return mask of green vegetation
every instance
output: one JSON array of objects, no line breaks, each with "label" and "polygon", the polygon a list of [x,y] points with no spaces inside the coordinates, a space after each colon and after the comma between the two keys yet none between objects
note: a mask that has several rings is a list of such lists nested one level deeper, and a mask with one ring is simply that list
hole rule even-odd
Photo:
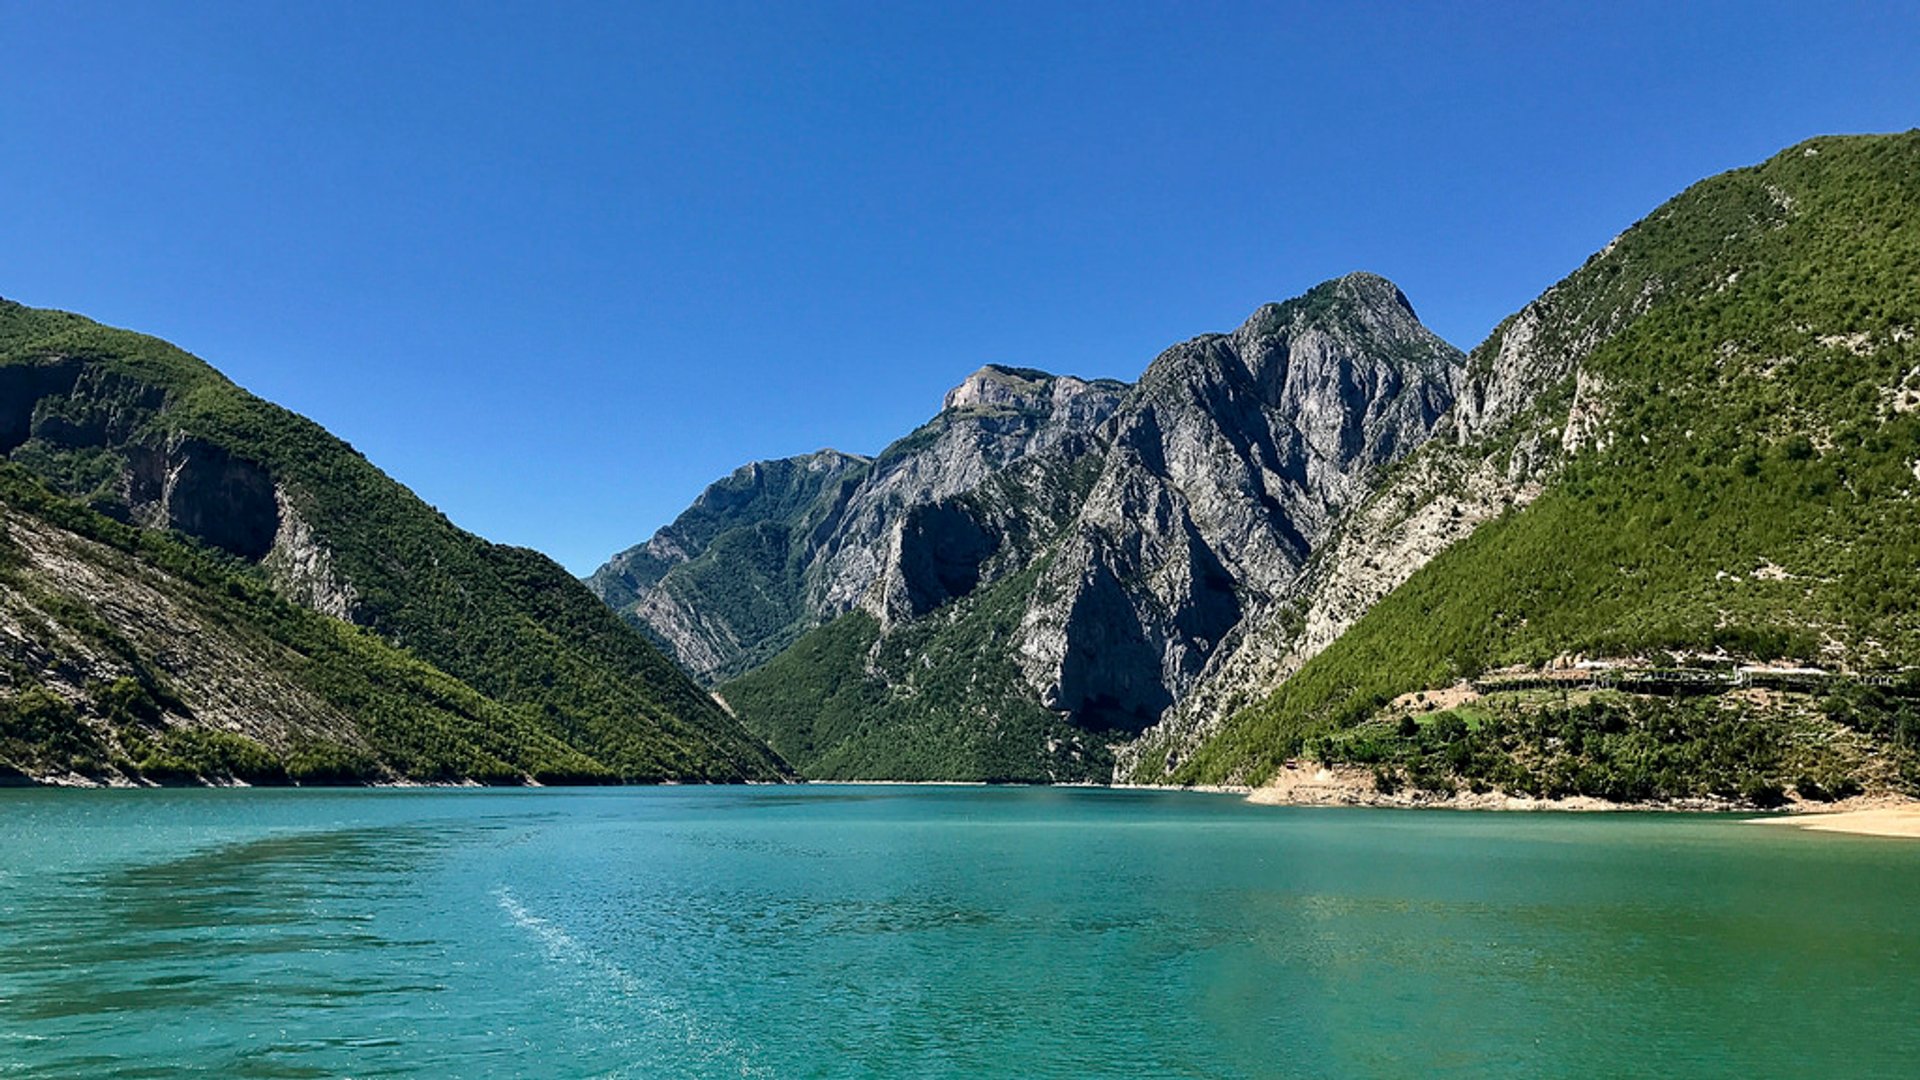
[{"label": "green vegetation", "polygon": [[[335,668],[315,657],[307,675],[383,741],[376,758],[403,774],[494,779],[550,768],[555,776],[613,776],[626,781],[774,779],[785,767],[650,645],[558,566],[538,553],[489,543],[460,530],[345,444],[308,420],[247,394],[197,358],[154,338],[101,326],[78,316],[0,302],[0,449],[44,482],[116,519],[145,520],[135,489],[144,464],[192,439],[260,469],[330,557],[333,574],[352,588],[352,620],[401,649],[373,680],[346,670],[375,648],[366,634],[339,636]],[[277,630],[308,637],[321,632],[264,606],[272,579],[257,566],[220,564],[218,588],[232,592]],[[439,735],[412,733],[414,696],[434,698],[472,750],[449,755],[439,752]],[[161,542],[139,539],[121,543],[129,548]]]},{"label": "green vegetation", "polygon": [[660,557],[645,544],[621,553],[590,577],[588,585],[637,629],[667,646],[634,610],[643,590],[656,587],[690,610],[729,628],[738,639],[752,644],[739,656],[711,671],[694,672],[703,681],[723,680],[763,663],[812,627],[812,620],[804,600],[806,560],[811,553],[805,540],[841,503],[870,467],[865,460],[824,450],[816,455],[754,463],[713,484],[657,537],[664,545],[692,557],[681,559]]},{"label": "green vegetation", "polygon": [[[753,668],[791,643],[809,627],[810,616],[804,602],[804,548],[792,542],[798,525],[780,522],[760,522],[723,531],[695,558],[675,566],[662,580],[661,588],[692,611],[717,614],[741,640],[757,643],[735,660],[705,677],[722,678]],[[645,631],[649,629],[635,617],[634,624]]]},{"label": "green vegetation", "polygon": [[1003,531],[1000,550],[985,571],[988,583],[913,620],[882,630],[873,615],[858,610],[810,631],[772,659],[720,688],[744,723],[808,778],[984,781],[989,782],[1106,782],[1112,776],[1112,751],[1103,733],[1087,731],[1039,705],[1009,649],[1046,561],[1034,556],[1072,515],[1099,474],[1096,454],[1031,462],[1027,469],[990,475],[979,487],[956,500],[974,521],[994,521]]},{"label": "green vegetation", "polygon": [[[1566,652],[1621,656],[1668,649],[1868,667],[1898,667],[1920,660],[1920,416],[1900,403],[1920,369],[1920,132],[1896,136],[1812,140],[1760,165],[1704,181],[1660,209],[1555,289],[1533,347],[1548,350],[1611,332],[1580,366],[1605,391],[1601,437],[1572,454],[1538,499],[1487,524],[1420,570],[1263,703],[1237,715],[1174,774],[1182,781],[1262,780],[1289,756],[1344,746],[1334,735],[1365,723],[1397,695],[1511,664],[1538,664]],[[1571,389],[1543,389],[1544,408],[1518,425],[1554,437]],[[1676,763],[1681,787],[1724,785],[1728,774]],[[1511,431],[1475,448],[1430,444],[1423,454],[1489,453],[1518,440]],[[1682,725],[1712,746],[1746,731],[1700,720]],[[1491,367],[1499,335],[1473,354],[1480,371]],[[1754,757],[1750,768],[1781,783],[1782,771]]]},{"label": "green vegetation", "polygon": [[[61,538],[63,558],[84,562],[110,588],[156,588],[209,633],[242,642],[256,670],[215,676],[226,693],[245,695],[251,683],[263,686],[260,722],[276,746],[240,734],[178,724],[192,712],[172,687],[176,677],[95,610],[106,596],[72,596],[34,567],[9,540],[12,557],[0,562],[1,618],[14,624],[26,639],[0,661],[0,761],[30,775],[125,776],[153,781],[360,782],[383,780],[521,782],[608,782],[621,774],[543,729],[530,709],[506,707],[371,634],[282,600],[243,563],[161,532],[125,526],[46,490],[16,466],[0,466],[0,520],[13,529],[29,524]],[[275,680],[287,680],[331,709],[320,715],[296,716],[273,713]],[[70,699],[45,685],[57,673],[79,671],[106,664],[133,672],[81,685]]]},{"label": "green vegetation", "polygon": [[69,702],[37,685],[30,685],[0,702],[0,768],[11,766],[15,771],[32,773],[57,772],[99,772],[104,762],[104,748],[96,734],[81,722],[77,711]]},{"label": "green vegetation", "polygon": [[1495,695],[1456,709],[1380,717],[1309,740],[1304,754],[1326,764],[1371,767],[1380,790],[1414,789],[1442,794],[1495,791],[1540,798],[1582,796],[1625,802],[1716,799],[1775,805],[1791,787],[1804,798],[1826,800],[1859,792],[1859,777],[1869,777],[1879,785],[1909,789],[1920,779],[1911,745],[1890,752],[1869,733],[1836,720],[1802,695],[1764,703],[1736,697],[1670,698],[1605,692],[1568,695],[1538,692]]},{"label": "green vegetation", "polygon": [[809,633],[768,664],[722,688],[721,693],[748,725],[809,778],[1043,782],[1104,781],[1111,776],[1112,754],[1099,735],[1078,729],[1036,703],[1007,650],[1041,567],[1036,564],[881,637],[876,619],[864,612],[853,612]]}]

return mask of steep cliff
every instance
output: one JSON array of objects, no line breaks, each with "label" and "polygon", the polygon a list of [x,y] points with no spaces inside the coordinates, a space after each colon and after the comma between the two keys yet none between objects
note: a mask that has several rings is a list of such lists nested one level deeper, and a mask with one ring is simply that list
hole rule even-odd
[{"label": "steep cliff", "polygon": [[[586,580],[589,587],[663,646],[698,679],[714,683],[763,663],[808,630],[860,606],[887,623],[924,614],[1021,561],[1006,550],[1028,544],[1032,525],[1021,513],[996,512],[978,497],[983,486],[1048,488],[1055,460],[1073,461],[1087,451],[1091,435],[1120,402],[1123,386],[989,364],[948,393],[936,417],[871,460],[832,451],[746,466],[708,488],[686,512],[644,544],[620,553]],[[1025,473],[1022,462],[1045,458],[1040,474]],[[1039,506],[1055,493],[1035,489],[1030,505]]]},{"label": "steep cliff", "polygon": [[1320,286],[1299,299],[1264,307],[1232,334],[1199,338],[1171,349],[1153,363],[1117,417],[1099,478],[1049,563],[1024,623],[1020,651],[1024,670],[1046,707],[1069,714],[1085,725],[1136,731],[1150,724],[1190,689],[1214,651],[1251,609],[1284,592],[1342,514],[1369,493],[1382,467],[1424,441],[1448,406],[1462,355],[1423,327],[1399,289],[1375,275],[1356,274]]},{"label": "steep cliff", "polygon": [[[1291,600],[1291,619],[1267,619],[1246,649],[1239,695],[1191,702],[1122,764],[1135,778],[1262,781],[1295,756],[1375,764],[1384,784],[1479,785],[1526,793],[1632,798],[1720,797],[1764,802],[1786,790],[1920,786],[1913,750],[1920,706],[1909,672],[1920,659],[1920,510],[1920,426],[1910,404],[1919,369],[1920,132],[1894,136],[1822,138],[1696,185],[1653,212],[1500,327],[1473,353],[1455,410],[1440,431],[1345,525]],[[1677,669],[1693,680],[1695,700],[1594,691],[1576,662]],[[1405,718],[1409,707],[1445,698],[1473,704]],[[1560,694],[1499,690],[1559,678]],[[1783,684],[1763,666],[1817,669]],[[1775,678],[1773,689],[1737,689],[1751,678]]]},{"label": "steep cliff", "polygon": [[1343,513],[1369,492],[1387,465],[1424,441],[1449,405],[1464,357],[1421,326],[1400,290],[1375,275],[1353,274],[1254,313],[1240,329],[1176,345],[1153,362],[1138,384],[1090,383],[1023,369],[986,367],[949,393],[937,418],[877,457],[859,483],[808,509],[808,520],[831,522],[796,580],[816,624],[856,611],[863,617],[829,624],[722,690],[744,721],[810,775],[1020,779],[1106,779],[1113,744],[1155,723],[1190,688],[1245,615],[1286,590]]}]

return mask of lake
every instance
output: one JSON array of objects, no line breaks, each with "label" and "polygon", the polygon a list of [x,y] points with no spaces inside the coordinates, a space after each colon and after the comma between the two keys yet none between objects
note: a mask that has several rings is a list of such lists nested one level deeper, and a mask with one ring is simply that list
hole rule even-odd
[{"label": "lake", "polygon": [[1267,1077],[1920,1075],[1920,844],[1754,827],[1716,816],[1521,814],[1255,807],[1227,795],[1069,789],[811,785],[800,787],[537,790],[0,790],[0,1074],[298,1076],[467,1075],[698,1077],[1119,1076]]}]

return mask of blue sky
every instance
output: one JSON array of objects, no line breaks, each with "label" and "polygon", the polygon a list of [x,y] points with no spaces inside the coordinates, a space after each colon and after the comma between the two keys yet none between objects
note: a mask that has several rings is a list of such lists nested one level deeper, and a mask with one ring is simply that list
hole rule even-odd
[{"label": "blue sky", "polygon": [[748,460],[833,447],[871,453],[931,415],[943,390],[986,361],[1132,379],[1168,343],[1235,325],[1256,306],[1356,268],[1393,277],[1436,331],[1465,347],[1660,201],[1702,176],[1752,162],[1810,135],[1920,126],[1920,8],[1829,3],[1383,4],[572,4],[102,4],[11,0],[0,8],[0,295],[162,335],[203,356],[248,388],[321,421],[468,529],[546,551],[579,573],[651,533],[712,480]]}]

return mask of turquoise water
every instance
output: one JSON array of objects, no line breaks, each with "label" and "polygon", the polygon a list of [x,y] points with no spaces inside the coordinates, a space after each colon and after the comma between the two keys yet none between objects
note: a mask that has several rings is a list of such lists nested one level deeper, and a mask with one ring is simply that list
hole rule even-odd
[{"label": "turquoise water", "polygon": [[1077,790],[811,786],[806,788],[552,790],[0,792],[0,1074],[295,1076],[1513,1076],[1920,1076],[1920,844],[1762,828],[1713,817],[1532,815],[1259,808],[1222,795]]}]

